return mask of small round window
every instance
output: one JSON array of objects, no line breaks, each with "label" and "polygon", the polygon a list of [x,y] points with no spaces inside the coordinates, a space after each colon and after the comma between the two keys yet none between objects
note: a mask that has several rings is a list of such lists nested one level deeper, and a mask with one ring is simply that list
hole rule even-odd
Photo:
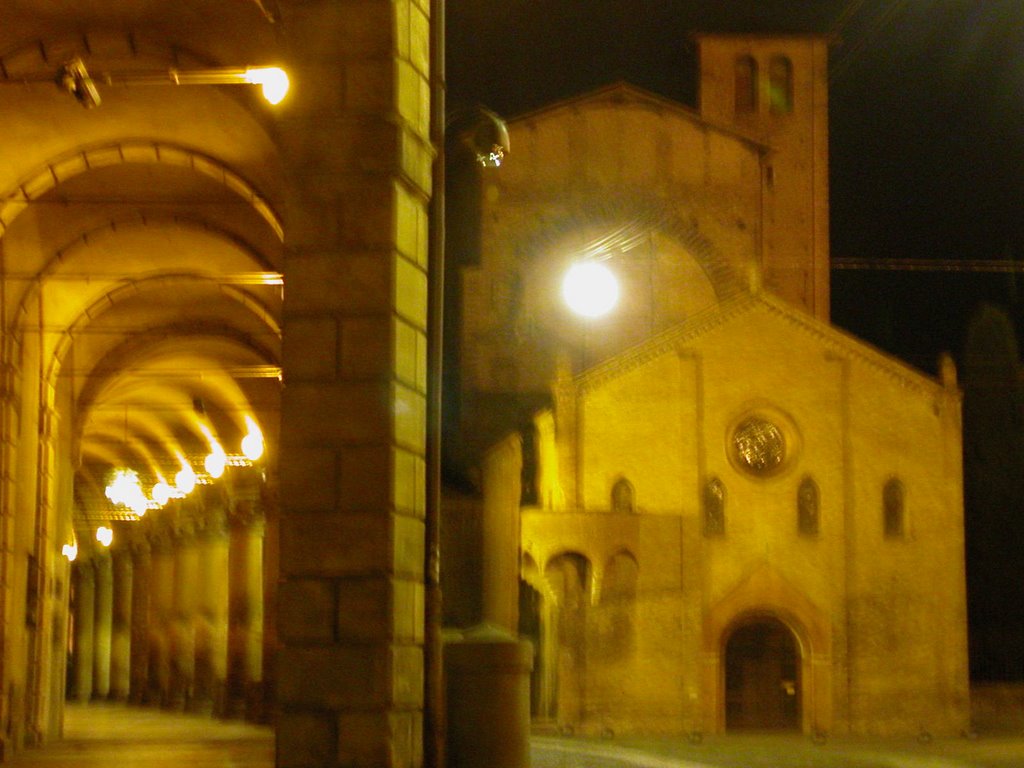
[{"label": "small round window", "polygon": [[760,416],[751,416],[742,420],[734,430],[732,438],[732,447],[736,461],[743,468],[756,475],[768,475],[781,468],[786,456],[786,441],[782,430],[774,423]]}]

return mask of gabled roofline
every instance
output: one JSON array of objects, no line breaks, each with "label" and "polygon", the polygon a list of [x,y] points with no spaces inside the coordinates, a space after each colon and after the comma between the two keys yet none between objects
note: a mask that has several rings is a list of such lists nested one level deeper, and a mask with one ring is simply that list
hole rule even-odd
[{"label": "gabled roofline", "polygon": [[547,116],[557,111],[575,108],[586,104],[612,100],[616,97],[659,110],[667,110],[694,123],[747,144],[760,153],[770,152],[770,147],[755,136],[727,124],[710,121],[693,108],[674,100],[654,93],[624,80],[618,80],[601,87],[535,109],[509,119],[507,123],[512,126]]},{"label": "gabled roofline", "polygon": [[716,305],[576,376],[574,380],[579,389],[588,390],[614,379],[680,346],[757,309],[763,309],[782,317],[811,335],[815,336],[839,353],[854,357],[912,389],[933,394],[944,392],[945,388],[940,381],[887,354],[866,342],[810,315],[769,294],[740,292],[726,298]]}]

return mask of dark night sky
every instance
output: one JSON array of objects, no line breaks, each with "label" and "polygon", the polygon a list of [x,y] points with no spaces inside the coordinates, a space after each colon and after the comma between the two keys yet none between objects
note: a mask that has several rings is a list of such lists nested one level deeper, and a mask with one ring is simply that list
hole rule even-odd
[{"label": "dark night sky", "polygon": [[[622,79],[693,106],[695,99],[694,52],[687,34],[693,31],[739,31],[814,32],[835,34],[830,80],[832,256],[836,258],[969,260],[1024,257],[1024,2],[1018,0],[489,0],[449,0],[448,7],[447,77],[450,105],[483,103],[508,117]],[[860,336],[930,371],[937,352],[947,348],[959,356],[966,320],[980,299],[994,300],[1014,312],[1019,330],[1024,322],[1015,297],[1016,281],[1005,275],[967,271],[943,272],[833,271],[833,320]]]}]

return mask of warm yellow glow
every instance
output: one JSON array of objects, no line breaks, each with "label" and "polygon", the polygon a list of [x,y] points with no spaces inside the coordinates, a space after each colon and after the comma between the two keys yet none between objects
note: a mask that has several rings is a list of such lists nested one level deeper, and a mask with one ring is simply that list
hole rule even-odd
[{"label": "warm yellow glow", "polygon": [[175,488],[179,494],[186,495],[192,492],[195,487],[197,479],[195,474],[191,467],[183,457],[179,456],[181,468],[175,475]]},{"label": "warm yellow glow", "polygon": [[248,69],[245,73],[246,82],[260,85],[265,99],[270,103],[276,105],[283,100],[289,89],[290,83],[287,74],[281,68],[271,67],[267,68]]},{"label": "warm yellow glow", "polygon": [[607,314],[617,303],[619,296],[619,285],[611,270],[598,262],[582,262],[573,265],[566,274],[562,284],[563,297],[570,308],[576,313],[585,317],[594,318]]},{"label": "warm yellow glow", "polygon": [[64,544],[62,548],[62,555],[66,557],[71,563],[77,558],[78,548],[76,543],[72,543],[70,544]]},{"label": "warm yellow glow", "polygon": [[173,488],[161,478],[158,482],[153,485],[150,496],[155,503],[161,507],[167,504],[173,493]]},{"label": "warm yellow glow", "polygon": [[127,507],[140,516],[145,514],[149,503],[141,487],[137,473],[130,469],[120,469],[115,471],[112,480],[105,490],[105,494],[111,502]]},{"label": "warm yellow glow", "polygon": [[227,462],[227,456],[222,450],[212,452],[205,457],[204,463],[204,467],[209,475],[215,479],[219,478],[223,475]]},{"label": "warm yellow glow", "polygon": [[223,475],[227,462],[227,458],[226,453],[223,448],[210,429],[210,428],[200,422],[199,427],[210,445],[211,451],[206,457],[204,461],[204,467],[209,475],[215,479]]},{"label": "warm yellow glow", "polygon": [[106,526],[100,526],[96,531],[96,539],[102,546],[107,547],[111,545],[113,537],[113,533],[112,529]]},{"label": "warm yellow glow", "polygon": [[245,416],[248,432],[242,440],[241,445],[242,454],[251,461],[256,461],[263,455],[264,449],[264,442],[262,433],[257,423],[250,416]]}]

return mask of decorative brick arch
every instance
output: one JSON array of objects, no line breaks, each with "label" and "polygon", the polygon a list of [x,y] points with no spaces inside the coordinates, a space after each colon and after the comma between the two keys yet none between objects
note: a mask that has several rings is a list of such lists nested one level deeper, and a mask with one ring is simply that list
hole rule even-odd
[{"label": "decorative brick arch", "polygon": [[530,259],[537,254],[551,253],[569,233],[588,230],[606,230],[606,238],[627,243],[650,232],[659,232],[687,249],[706,276],[718,300],[746,289],[746,285],[736,271],[699,230],[695,222],[686,220],[675,207],[642,191],[602,190],[600,194],[574,197],[566,203],[566,210],[556,209],[552,213],[537,217],[530,228],[518,234],[514,242],[514,249],[520,260]]},{"label": "decorative brick arch", "polygon": [[[104,237],[134,229],[141,229],[154,225],[173,225],[176,229],[189,230],[221,239],[231,244],[250,259],[253,265],[263,270],[232,277],[238,284],[257,283],[267,279],[280,279],[271,261],[237,235],[225,229],[193,217],[177,216],[154,216],[136,215],[129,217],[112,219],[102,225],[83,232],[64,246],[56,250],[36,274],[31,286],[21,298],[15,317],[22,318],[15,327],[10,329],[13,334],[21,332],[27,307],[36,300],[43,289],[46,279],[72,264],[76,253],[95,243]],[[141,270],[131,279],[135,281],[157,278],[167,270]],[[238,300],[248,305],[263,319],[269,313],[263,308],[258,308],[253,298],[244,299],[239,296]],[[202,279],[219,280],[216,274],[203,275]],[[224,292],[231,293],[225,283]],[[281,333],[274,320],[275,330]]]},{"label": "decorative brick arch", "polygon": [[831,625],[827,614],[814,604],[798,589],[772,568],[765,566],[752,573],[708,611],[704,622],[702,640],[702,692],[704,729],[712,733],[723,732],[725,727],[724,668],[724,648],[730,634],[738,625],[752,618],[763,617],[777,619],[794,634],[800,656],[802,715],[801,729],[806,733],[827,732],[832,729],[832,644]]},{"label": "decorative brick arch", "polygon": [[248,181],[217,159],[192,149],[164,142],[140,140],[127,140],[102,144],[77,149],[72,152],[56,157],[26,177],[13,188],[0,195],[0,238],[29,203],[40,198],[68,179],[97,168],[128,163],[156,163],[189,169],[222,185],[248,203],[266,222],[278,239],[283,240],[283,223],[266,199]]}]

